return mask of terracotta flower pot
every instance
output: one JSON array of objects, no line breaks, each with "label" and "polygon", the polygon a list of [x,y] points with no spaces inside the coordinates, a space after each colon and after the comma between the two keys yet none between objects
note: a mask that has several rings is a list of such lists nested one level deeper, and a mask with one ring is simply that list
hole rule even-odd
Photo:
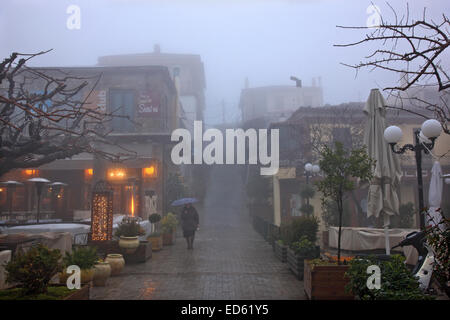
[{"label": "terracotta flower pot", "polygon": [[111,273],[111,267],[109,263],[107,262],[99,262],[94,266],[95,272],[94,270],[93,285],[96,286],[105,286],[108,278],[110,277]]},{"label": "terracotta flower pot", "polygon": [[156,236],[158,237],[151,236],[146,239],[150,242],[151,242],[152,246],[152,251],[158,251],[162,249],[163,245],[163,240],[162,235],[160,236]]},{"label": "terracotta flower pot", "polygon": [[107,261],[110,265],[111,269],[111,276],[114,276],[120,274],[123,269],[125,265],[125,261],[122,255],[120,254],[108,254],[105,260],[106,263]]},{"label": "terracotta flower pot", "polygon": [[121,236],[119,240],[119,247],[123,249],[124,249],[127,254],[131,254],[134,253],[139,246],[139,240],[138,236],[132,237],[127,237]]}]

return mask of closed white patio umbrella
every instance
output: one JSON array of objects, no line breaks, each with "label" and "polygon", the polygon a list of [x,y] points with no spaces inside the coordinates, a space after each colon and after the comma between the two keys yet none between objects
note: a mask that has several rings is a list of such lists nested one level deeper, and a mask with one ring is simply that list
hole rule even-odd
[{"label": "closed white patio umbrella", "polygon": [[[428,198],[428,202],[429,208],[427,218],[427,225],[435,226],[439,224],[441,220],[441,214],[437,210],[441,207],[441,202],[443,189],[443,185],[442,170],[439,162],[435,161],[431,171],[432,175],[430,180],[430,184]],[[440,228],[444,229],[445,228],[441,223]]]},{"label": "closed white patio umbrella", "polygon": [[399,199],[398,194],[401,175],[400,164],[398,158],[391,150],[384,138],[384,131],[386,127],[386,121],[385,117],[386,113],[385,101],[378,89],[372,89],[364,109],[367,119],[364,130],[364,143],[367,147],[368,155],[376,161],[372,179],[369,186],[367,215],[377,217],[383,215],[384,225],[386,254],[390,255],[389,233],[390,217],[399,213]]}]

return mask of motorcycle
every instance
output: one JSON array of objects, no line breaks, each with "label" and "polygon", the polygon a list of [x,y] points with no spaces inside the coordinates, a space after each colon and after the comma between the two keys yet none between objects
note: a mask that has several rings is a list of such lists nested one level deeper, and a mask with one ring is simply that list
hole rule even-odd
[{"label": "motorcycle", "polygon": [[434,260],[434,253],[432,249],[426,241],[426,231],[415,231],[410,233],[397,245],[391,248],[394,249],[398,247],[413,246],[417,250],[418,254],[418,262],[414,267],[412,271],[413,275],[418,278],[419,286],[424,292],[429,290],[432,277]]}]

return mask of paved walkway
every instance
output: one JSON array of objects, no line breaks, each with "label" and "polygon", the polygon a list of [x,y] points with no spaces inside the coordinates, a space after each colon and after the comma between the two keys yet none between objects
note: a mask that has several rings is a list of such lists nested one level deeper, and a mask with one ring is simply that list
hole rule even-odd
[{"label": "paved walkway", "polygon": [[193,250],[187,250],[184,238],[178,237],[174,246],[165,246],[162,251],[154,252],[152,258],[145,263],[126,266],[120,276],[110,278],[106,287],[92,288],[91,299],[174,299],[178,300],[189,299],[304,299],[303,282],[296,279],[285,264],[281,263],[274,257],[271,246],[266,242],[253,229],[246,211],[242,204],[245,193],[239,168],[224,165],[213,168],[210,187],[203,207],[199,207],[200,219],[200,229],[197,233]]}]

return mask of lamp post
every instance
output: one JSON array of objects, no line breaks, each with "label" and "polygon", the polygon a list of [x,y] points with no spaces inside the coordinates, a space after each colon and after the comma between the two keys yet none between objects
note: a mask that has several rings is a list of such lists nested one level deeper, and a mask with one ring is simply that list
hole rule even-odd
[{"label": "lamp post", "polygon": [[58,218],[58,199],[60,199],[60,193],[67,184],[62,182],[54,182],[50,184],[50,185],[52,193],[52,205],[55,212],[55,217]]},{"label": "lamp post", "polygon": [[40,200],[44,184],[50,183],[50,181],[44,178],[42,178],[36,177],[38,178],[33,178],[26,180],[33,183],[34,183],[36,188],[37,194],[37,209],[36,222],[39,223],[40,209]]},{"label": "lamp post", "polygon": [[409,150],[415,152],[415,156],[417,173],[418,187],[420,227],[423,231],[425,227],[425,217],[423,213],[424,204],[422,170],[422,151],[427,155],[434,147],[436,138],[440,135],[442,128],[441,124],[437,120],[431,119],[425,121],[422,125],[420,130],[416,129],[414,132],[415,144],[407,144],[402,147],[398,148],[395,147],[397,143],[401,140],[403,134],[401,129],[396,126],[391,126],[385,129],[384,134],[384,138],[390,145],[392,152],[398,154],[402,154]]},{"label": "lamp post", "polygon": [[[309,185],[309,180],[310,174],[312,177],[312,174],[317,173],[320,171],[320,167],[317,165],[313,165],[310,163],[306,163],[304,167],[305,171],[306,180],[306,184]],[[307,198],[307,204],[309,207],[309,198]]]}]

